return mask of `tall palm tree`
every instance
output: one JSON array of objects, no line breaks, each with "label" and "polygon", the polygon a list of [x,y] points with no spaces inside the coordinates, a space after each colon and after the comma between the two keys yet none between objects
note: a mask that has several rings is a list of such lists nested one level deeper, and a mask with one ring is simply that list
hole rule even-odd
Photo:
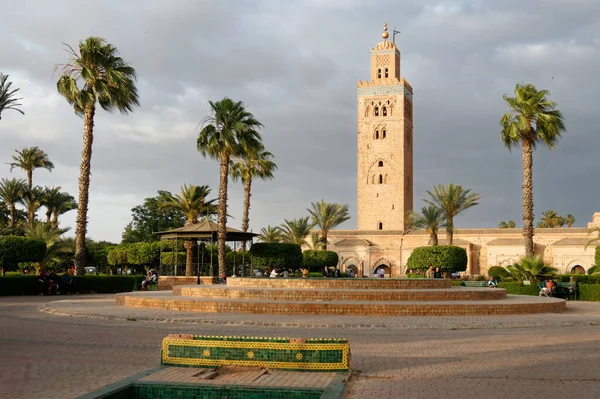
[{"label": "tall palm tree", "polygon": [[21,109],[17,108],[23,104],[17,103],[22,98],[16,98],[16,93],[20,90],[19,88],[11,90],[12,82],[7,82],[9,75],[5,75],[0,72],[0,120],[2,112],[9,109],[14,110],[24,115],[24,113]]},{"label": "tall palm tree", "polygon": [[[244,186],[244,197],[242,223],[242,231],[247,233],[249,226],[249,214],[252,179],[255,177],[264,180],[273,178],[273,172],[277,169],[277,165],[273,161],[273,154],[265,150],[261,143],[257,148],[251,148],[247,154],[234,158],[235,162],[230,165],[229,173],[234,181],[241,179]],[[242,248],[244,252],[246,249],[246,242],[242,241]]]},{"label": "tall palm tree", "polygon": [[509,150],[520,145],[522,149],[523,175],[523,233],[525,240],[525,249],[526,255],[533,255],[534,251],[533,242],[534,231],[533,226],[534,219],[533,206],[533,184],[532,180],[533,152],[537,144],[543,144],[553,150],[565,127],[563,117],[560,111],[556,108],[556,103],[547,99],[548,90],[537,90],[533,84],[517,84],[515,88],[515,97],[502,96],[510,109],[500,120],[501,128],[501,140]]},{"label": "tall palm tree", "polygon": [[441,185],[436,186],[434,185],[432,190],[426,191],[430,198],[423,200],[428,204],[438,207],[443,210],[446,221],[446,232],[449,245],[453,245],[454,221],[454,217],[471,207],[477,205],[480,198],[478,193],[471,193],[470,189],[464,189],[461,185],[449,184],[447,186]]},{"label": "tall palm tree", "polygon": [[433,205],[429,205],[427,206],[423,206],[421,210],[421,214],[413,212],[409,217],[410,223],[413,228],[421,229],[425,229],[428,234],[429,232],[432,246],[438,246],[438,234],[439,228],[445,226],[445,212],[440,208]]},{"label": "tall palm tree", "polygon": [[276,243],[281,242],[282,238],[282,234],[281,230],[277,227],[271,226],[261,228],[260,233],[257,237],[259,241],[266,243]]},{"label": "tall palm tree", "polygon": [[43,205],[46,209],[46,223],[50,224],[51,228],[54,229],[58,228],[58,217],[63,214],[72,210],[77,209],[77,203],[74,197],[66,192],[62,192],[60,186],[49,188],[46,189],[43,201]]},{"label": "tall palm tree", "polygon": [[549,228],[562,227],[565,223],[565,219],[559,215],[556,211],[552,210],[548,210],[542,213],[542,217],[540,221],[537,226],[539,228]]},{"label": "tall palm tree", "polygon": [[23,197],[23,203],[27,211],[28,226],[32,227],[35,221],[36,213],[43,204],[46,196],[45,189],[39,186],[37,186],[25,191],[25,195]]},{"label": "tall palm tree", "polygon": [[10,216],[10,227],[13,228],[16,226],[16,205],[23,202],[23,197],[27,187],[24,179],[18,179],[14,178],[12,179],[2,179],[0,182],[0,197],[8,209]]},{"label": "tall palm tree", "polygon": [[11,172],[15,168],[19,168],[25,171],[27,176],[28,188],[30,191],[32,188],[32,179],[33,171],[38,168],[43,168],[52,171],[54,165],[49,159],[47,154],[42,150],[36,146],[32,147],[27,147],[20,150],[14,150],[17,154],[12,156],[14,162],[9,163]]},{"label": "tall palm tree", "polygon": [[574,224],[576,220],[574,216],[571,214],[567,214],[567,215],[564,219],[565,222],[569,228]]},{"label": "tall palm tree", "polygon": [[313,250],[319,250],[323,249],[324,244],[322,239],[317,232],[313,232],[311,235],[311,243],[307,245]]},{"label": "tall palm tree", "polygon": [[83,116],[83,142],[82,159],[80,168],[78,210],[76,224],[76,247],[75,262],[77,274],[85,274],[85,240],[86,236],[93,136],[94,119],[97,102],[103,110],[111,112],[116,109],[124,114],[132,111],[134,106],[139,106],[138,93],[135,83],[136,75],[134,68],[117,55],[117,49],[98,37],[89,37],[79,43],[79,52],[67,45],[67,49],[70,58],[67,64],[58,67],[62,74],[57,83],[58,92],[65,97],[68,103],[73,105],[75,113],[79,116]]},{"label": "tall palm tree", "polygon": [[288,220],[284,218],[284,223],[279,228],[282,233],[282,241],[284,242],[297,244],[302,245],[307,245],[306,238],[311,232],[313,225],[310,221],[310,217],[308,216],[303,218]]},{"label": "tall palm tree", "polygon": [[327,250],[327,240],[328,232],[344,222],[350,219],[348,212],[348,205],[343,205],[335,203],[327,203],[323,200],[311,203],[311,208],[307,209],[312,218],[313,225],[318,226],[320,230],[320,235],[323,242],[323,248]]},{"label": "tall palm tree", "polygon": [[197,141],[197,148],[203,156],[207,156],[220,162],[220,177],[218,203],[218,253],[219,275],[226,275],[226,244],[227,194],[228,188],[229,164],[232,157],[241,156],[248,153],[250,148],[258,148],[261,138],[256,129],[263,126],[245,107],[241,101],[236,102],[227,97],[217,102],[209,101],[211,114],[202,120],[202,126]]},{"label": "tall palm tree", "polygon": [[[187,218],[185,225],[188,226],[197,223],[200,217],[206,215],[216,212],[216,206],[212,203],[216,200],[206,200],[211,191],[209,187],[205,185],[201,186],[189,185],[184,184],[181,188],[181,194],[170,195],[166,193],[160,197],[159,208],[166,209],[176,209],[182,212]],[[186,250],[186,276],[194,276],[193,261],[193,250],[196,245],[195,240],[187,240],[183,243]]]}]

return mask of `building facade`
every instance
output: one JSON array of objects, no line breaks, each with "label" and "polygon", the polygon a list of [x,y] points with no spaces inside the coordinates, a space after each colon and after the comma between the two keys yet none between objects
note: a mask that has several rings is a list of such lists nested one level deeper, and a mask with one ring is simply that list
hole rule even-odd
[{"label": "building facade", "polygon": [[[370,276],[382,267],[388,277],[400,277],[406,274],[406,263],[413,250],[418,247],[429,245],[430,236],[424,231],[408,231],[406,216],[413,210],[413,89],[401,75],[400,62],[400,52],[394,43],[388,40],[387,26],[384,25],[383,39],[371,51],[370,80],[358,82],[357,129],[358,152],[357,211],[358,231],[331,231],[328,236],[328,248],[339,253],[341,270],[353,269],[357,275]],[[455,229],[453,244],[465,248],[468,256],[467,275],[486,275],[490,266],[505,266],[515,263],[525,254],[522,229]],[[534,244],[535,253],[563,273],[578,271],[584,272],[594,265],[595,246],[585,247],[590,238],[587,228],[554,228],[550,229],[535,229]],[[600,227],[600,213],[595,213],[588,227]],[[440,245],[445,245],[444,232],[440,231]]]}]

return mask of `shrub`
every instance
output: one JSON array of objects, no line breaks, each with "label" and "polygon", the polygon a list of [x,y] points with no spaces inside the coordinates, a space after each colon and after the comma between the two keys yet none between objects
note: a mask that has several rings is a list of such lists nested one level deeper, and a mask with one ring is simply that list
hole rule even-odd
[{"label": "shrub", "polygon": [[493,266],[488,269],[488,276],[492,276],[499,279],[502,279],[510,276],[510,274],[504,267],[498,266]]},{"label": "shrub", "polygon": [[326,267],[330,267],[337,266],[339,260],[338,255],[335,251],[319,250],[305,250],[303,253],[303,258],[304,266],[310,271],[317,271]]},{"label": "shrub", "polygon": [[600,301],[600,285],[596,284],[579,284],[579,299],[585,301]]},{"label": "shrub", "polygon": [[[140,275],[136,276],[89,276],[73,276],[75,290],[80,293],[109,293],[128,292],[137,289],[145,277]],[[39,294],[39,284],[35,275],[18,275],[16,276],[10,276],[0,277],[0,296],[13,295],[35,295]]]},{"label": "shrub", "polygon": [[407,262],[407,269],[426,270],[431,265],[438,267],[443,271],[452,272],[466,271],[467,261],[467,254],[465,249],[455,246],[427,246],[414,249]]},{"label": "shrub", "polygon": [[172,266],[176,264],[181,265],[185,265],[186,263],[186,253],[184,252],[162,252],[161,257],[161,264],[164,266]]},{"label": "shrub", "polygon": [[587,273],[590,275],[597,272],[600,272],[600,268],[599,270],[598,266],[593,266],[589,268]]},{"label": "shrub", "polygon": [[19,262],[40,262],[43,260],[46,250],[46,242],[26,237],[12,236],[0,236],[0,266],[5,270],[17,270]]},{"label": "shrub", "polygon": [[597,245],[595,249],[595,265],[600,265],[600,245]]},{"label": "shrub", "polygon": [[568,282],[572,276],[579,284],[600,284],[600,274],[587,275],[577,274],[562,274],[564,275],[559,275],[555,277],[555,281],[560,282]]},{"label": "shrub", "polygon": [[253,265],[255,269],[268,268],[279,268],[286,267],[294,269],[303,265],[303,258],[300,245],[288,243],[257,243],[252,245],[250,252],[252,259]]},{"label": "shrub", "polygon": [[519,282],[499,282],[498,287],[506,289],[508,294],[523,295],[531,295],[535,296],[539,294],[539,289],[537,284],[533,283],[530,285],[524,285]]}]

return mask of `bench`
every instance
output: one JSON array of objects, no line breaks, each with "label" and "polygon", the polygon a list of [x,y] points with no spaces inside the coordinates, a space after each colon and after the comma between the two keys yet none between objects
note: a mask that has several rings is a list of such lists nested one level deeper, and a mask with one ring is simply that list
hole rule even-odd
[{"label": "bench", "polygon": [[[149,291],[155,290],[158,291],[158,280],[157,278],[156,282],[152,282],[148,283],[147,288],[148,292]],[[143,289],[142,288],[142,282],[140,282],[139,290]]]},{"label": "bench", "polygon": [[[556,290],[552,297],[556,297],[563,298],[569,300],[571,296],[576,300],[579,293],[579,285],[580,284],[576,283],[572,290],[569,287],[570,282],[556,282]],[[544,286],[543,283],[538,285],[541,291]]]},{"label": "bench", "polygon": [[487,281],[464,281],[463,284],[467,287],[487,287]]}]

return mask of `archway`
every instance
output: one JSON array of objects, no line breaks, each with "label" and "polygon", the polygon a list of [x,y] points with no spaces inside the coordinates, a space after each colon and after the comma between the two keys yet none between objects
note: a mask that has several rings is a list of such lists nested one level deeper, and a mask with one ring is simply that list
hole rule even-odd
[{"label": "archway", "polygon": [[347,272],[352,271],[353,278],[358,276],[358,268],[356,265],[352,264],[351,264],[347,266],[346,267],[346,273],[349,273]]},{"label": "archway", "polygon": [[387,278],[391,278],[391,268],[386,264],[381,264],[377,266],[376,266],[373,272],[373,277],[379,277],[380,275],[380,270],[383,269],[384,277]]},{"label": "archway", "polygon": [[573,274],[585,274],[585,269],[583,266],[579,265],[576,265],[572,267],[570,273]]}]

